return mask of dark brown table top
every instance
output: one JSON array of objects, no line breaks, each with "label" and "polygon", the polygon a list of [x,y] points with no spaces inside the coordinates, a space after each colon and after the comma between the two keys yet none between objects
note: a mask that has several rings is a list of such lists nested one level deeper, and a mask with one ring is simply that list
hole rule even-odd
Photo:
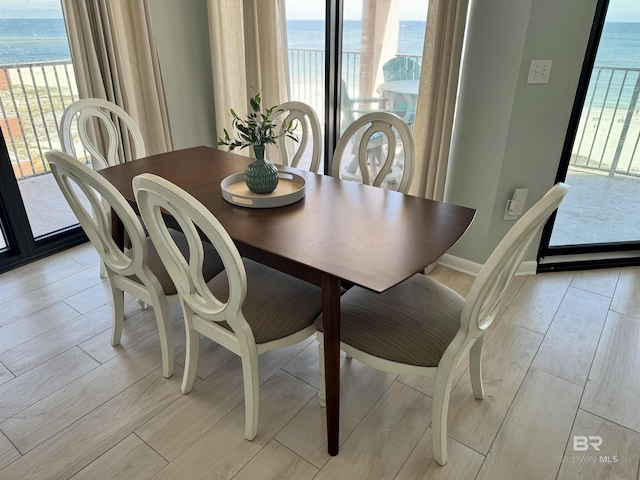
[{"label": "dark brown table top", "polygon": [[235,206],[222,199],[220,182],[229,175],[243,171],[250,160],[242,156],[207,147],[195,147],[140,159],[100,171],[128,200],[134,203],[131,181],[139,173],[153,173],[169,180],[188,191],[208,208],[225,227],[243,255],[269,264],[271,260],[289,262],[285,270],[319,284],[319,273],[325,273],[378,292],[386,290],[434,262],[453,245],[469,226],[475,214],[473,209],[424,199],[322,175],[296,170],[306,181],[306,197],[294,204],[278,208],[258,209]]}]

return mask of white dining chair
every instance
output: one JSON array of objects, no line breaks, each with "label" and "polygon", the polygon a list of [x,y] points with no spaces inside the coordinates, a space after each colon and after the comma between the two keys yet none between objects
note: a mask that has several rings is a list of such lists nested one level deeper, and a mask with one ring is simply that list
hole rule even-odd
[{"label": "white dining chair", "polygon": [[62,115],[59,133],[62,148],[65,153],[78,158],[76,148],[74,132],[76,131],[79,139],[84,149],[91,154],[93,168],[97,170],[118,164],[126,160],[124,151],[130,148],[132,156],[128,160],[136,159],[146,156],[146,149],[140,129],[131,116],[123,109],[114,103],[103,99],[95,98],[79,99],[66,107]]},{"label": "white dining chair", "polygon": [[[62,150],[69,155],[78,158],[76,142],[76,133],[83,148],[91,155],[91,166],[97,170],[118,164],[124,161],[126,156],[125,150],[130,148],[134,159],[146,156],[146,150],[142,135],[138,126],[128,113],[116,104],[106,100],[97,98],[88,98],[75,101],[65,108],[60,123],[59,134]],[[105,266],[101,264],[100,275],[103,279],[106,275]]]},{"label": "white dining chair", "polygon": [[319,120],[315,111],[312,107],[302,102],[296,101],[282,103],[279,107],[280,113],[278,119],[284,124],[294,123],[300,131],[299,135],[298,142],[294,142],[285,136],[281,136],[278,141],[278,145],[283,164],[291,167],[300,168],[302,159],[307,159],[305,155],[310,138],[311,140],[311,156],[308,170],[317,174],[320,165],[322,153],[322,148],[321,129]]},{"label": "white dining chair", "polygon": [[[433,446],[435,461],[441,465],[447,464],[447,420],[450,394],[457,366],[468,354],[472,387],[475,398],[480,399],[484,397],[481,369],[481,353],[485,333],[491,326],[509,282],[549,217],[556,209],[566,194],[568,187],[559,182],[515,224],[499,244],[481,269],[466,299],[447,287],[420,273],[380,294],[357,286],[347,291],[341,298],[341,349],[349,356],[373,368],[396,374],[415,374],[435,378],[432,413]],[[322,315],[316,321],[321,373],[320,402],[324,404],[324,387]]]},{"label": "white dining chair", "polygon": [[[150,174],[142,174],[134,178],[133,183],[137,204],[161,259],[178,289],[185,323],[187,347],[182,392],[186,394],[192,390],[198,362],[200,335],[204,335],[241,357],[245,402],[245,439],[252,440],[257,433],[259,398],[258,355],[270,350],[295,344],[311,336],[314,331],[314,321],[322,307],[322,294],[320,288],[250,260],[242,258],[228,233],[212,213],[190,194],[163,178]],[[202,275],[203,252],[201,248],[201,234],[212,243],[222,259],[224,271],[208,282]],[[191,256],[187,259],[182,256],[164,221],[163,213],[170,215],[177,221],[188,240]]]},{"label": "white dining chair", "polygon": [[[407,193],[411,184],[414,169],[415,151],[412,134],[406,123],[395,114],[387,112],[372,112],[363,115],[352,122],[341,135],[335,148],[332,167],[332,176],[334,177],[380,187],[381,186],[397,190],[403,193]],[[399,139],[401,148],[397,148]]]},{"label": "white dining chair", "polygon": [[[167,304],[178,300],[176,289],[151,241],[145,234],[142,224],[124,197],[104,178],[76,159],[60,151],[50,151],[45,154],[56,181],[89,240],[96,249],[105,267],[113,303],[113,313],[111,342],[113,346],[120,344],[124,320],[124,291],[153,307],[159,334],[162,362],[162,375],[169,378],[174,372],[174,351],[171,325]],[[115,212],[122,222],[132,246],[125,251],[120,248],[112,238],[108,214],[104,207],[105,201]],[[203,278],[211,279],[224,268],[212,245],[206,244],[198,248],[205,252],[206,260],[202,268]],[[173,229],[171,235],[183,255],[189,256],[189,248],[185,235]]]}]

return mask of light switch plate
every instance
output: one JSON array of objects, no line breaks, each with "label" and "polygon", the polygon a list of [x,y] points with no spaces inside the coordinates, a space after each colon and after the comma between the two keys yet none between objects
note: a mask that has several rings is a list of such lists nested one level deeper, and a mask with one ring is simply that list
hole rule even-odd
[{"label": "light switch plate", "polygon": [[530,66],[527,82],[529,84],[545,84],[549,82],[549,78],[552,62],[552,60],[532,60]]}]

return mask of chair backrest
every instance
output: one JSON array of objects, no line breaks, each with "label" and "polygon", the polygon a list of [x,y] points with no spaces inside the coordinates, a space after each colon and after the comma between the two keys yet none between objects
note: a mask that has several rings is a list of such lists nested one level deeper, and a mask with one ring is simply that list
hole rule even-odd
[{"label": "chair backrest", "polygon": [[[98,252],[107,269],[107,275],[117,274],[128,277],[135,275],[145,284],[150,281],[157,281],[147,266],[148,249],[144,230],[140,221],[129,204],[116,188],[100,175],[76,159],[60,151],[54,150],[45,153],[53,174],[63,194],[87,236]],[[107,203],[115,212],[122,222],[131,244],[132,256],[128,256],[115,242],[111,234],[109,218],[109,211],[105,210],[103,202]]]},{"label": "chair backrest", "polygon": [[[218,322],[227,321],[239,338],[252,335],[251,330],[241,312],[247,290],[246,272],[240,255],[234,243],[224,228],[211,212],[196,199],[184,190],[167,180],[152,174],[140,174],[133,179],[133,187],[138,207],[151,238],[166,269],[177,288],[177,292],[183,305],[205,320]],[[219,299],[211,292],[203,276],[204,253],[201,234],[212,244],[222,259],[229,283],[229,292],[228,299]],[[190,253],[188,260],[183,256],[170,235],[162,215],[168,213],[176,220],[187,239]]]},{"label": "chair backrest", "polygon": [[59,134],[62,147],[67,154],[78,157],[75,150],[73,131],[72,127],[76,119],[77,131],[82,145],[92,156],[94,169],[100,169],[115,165],[123,162],[127,151],[131,151],[132,159],[144,157],[146,153],[143,138],[139,128],[133,119],[119,106],[106,100],[95,98],[88,98],[79,100],[69,105],[65,110],[62,116]]},{"label": "chair backrest", "polygon": [[529,210],[516,222],[495,249],[480,271],[466,299],[461,320],[461,331],[465,332],[467,337],[472,339],[480,336],[492,323],[504,294],[510,282],[529,250],[533,242],[544,226],[547,220],[558,207],[568,191],[568,186],[563,183],[557,183]]},{"label": "chair backrest", "polygon": [[394,57],[386,62],[383,66],[383,75],[385,82],[397,80],[414,80],[420,78],[420,66],[416,60],[410,57]]},{"label": "chair backrest", "polygon": [[[306,150],[310,136],[312,141],[312,150],[309,170],[317,174],[320,163],[322,151],[321,131],[320,122],[314,109],[305,103],[296,101],[282,103],[279,107],[282,111],[279,117],[280,121],[287,124],[297,121],[298,127],[302,131],[297,143],[292,141],[283,136],[279,140],[279,147],[284,164],[293,167],[298,168],[300,161]],[[290,149],[293,151],[293,158],[289,161]]]},{"label": "chair backrest", "polygon": [[[391,178],[397,185],[397,190],[403,193],[407,193],[413,176],[415,151],[412,135],[408,125],[396,115],[388,112],[372,112],[361,116],[350,124],[340,137],[335,149],[332,167],[332,176],[356,181],[373,186],[382,186],[384,182],[390,183]],[[354,143],[352,151],[356,154],[352,160],[343,165],[343,157],[352,139]],[[397,141],[398,137],[401,142],[403,157],[402,164],[398,163]]]}]

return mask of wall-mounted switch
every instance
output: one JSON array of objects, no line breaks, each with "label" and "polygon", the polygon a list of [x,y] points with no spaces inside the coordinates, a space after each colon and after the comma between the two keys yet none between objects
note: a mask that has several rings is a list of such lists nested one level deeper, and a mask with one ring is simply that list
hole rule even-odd
[{"label": "wall-mounted switch", "polygon": [[533,60],[531,62],[527,82],[529,84],[545,84],[549,82],[549,78],[552,61],[550,60]]},{"label": "wall-mounted switch", "polygon": [[528,188],[518,188],[514,190],[514,193],[511,199],[507,201],[504,219],[507,220],[516,220],[519,216],[523,214],[525,205],[529,190]]}]

